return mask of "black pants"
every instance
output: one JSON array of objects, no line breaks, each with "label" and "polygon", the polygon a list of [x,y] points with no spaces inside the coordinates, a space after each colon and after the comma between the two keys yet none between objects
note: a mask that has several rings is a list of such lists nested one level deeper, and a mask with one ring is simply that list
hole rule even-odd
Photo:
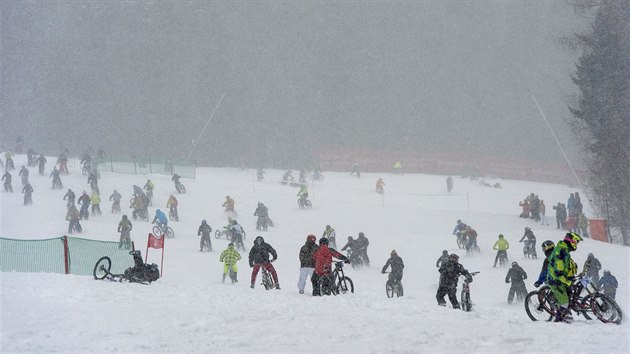
[{"label": "black pants", "polygon": [[456,293],[457,286],[439,286],[436,296],[439,305],[446,305],[446,300],[445,302],[444,298],[447,294],[453,308],[460,308],[457,298]]},{"label": "black pants", "polygon": [[526,287],[524,282],[513,282],[510,288],[508,295],[508,302],[510,305],[513,301],[515,294],[516,294],[518,300],[519,297],[524,300],[524,299],[527,294],[527,292]]},{"label": "black pants", "polygon": [[[313,292],[313,296],[331,295],[331,294],[329,289],[334,286],[332,276],[332,274],[318,275],[314,272],[311,277]],[[324,294],[320,293],[320,278],[324,282],[323,286]]]}]

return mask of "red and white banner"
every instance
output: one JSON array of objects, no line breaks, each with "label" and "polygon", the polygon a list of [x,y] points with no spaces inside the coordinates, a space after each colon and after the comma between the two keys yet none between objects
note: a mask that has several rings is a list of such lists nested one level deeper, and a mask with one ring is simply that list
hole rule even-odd
[{"label": "red and white banner", "polygon": [[148,249],[151,248],[158,249],[162,249],[161,261],[160,266],[160,277],[164,276],[163,275],[163,262],[165,243],[165,237],[164,235],[160,236],[156,236],[149,232],[147,244],[147,249],[145,255],[145,262],[148,263]]}]

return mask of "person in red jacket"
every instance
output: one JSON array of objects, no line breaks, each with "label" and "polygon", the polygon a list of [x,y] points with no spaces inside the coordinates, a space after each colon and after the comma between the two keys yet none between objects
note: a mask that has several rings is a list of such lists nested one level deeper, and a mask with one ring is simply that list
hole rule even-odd
[{"label": "person in red jacket", "polygon": [[350,263],[349,259],[334,249],[328,247],[328,239],[322,237],[319,241],[319,248],[313,253],[313,257],[315,265],[314,272],[311,278],[313,287],[313,296],[321,296],[319,283],[321,278],[325,283],[325,287],[332,282],[331,276],[332,270],[332,259],[333,257],[344,261]]}]

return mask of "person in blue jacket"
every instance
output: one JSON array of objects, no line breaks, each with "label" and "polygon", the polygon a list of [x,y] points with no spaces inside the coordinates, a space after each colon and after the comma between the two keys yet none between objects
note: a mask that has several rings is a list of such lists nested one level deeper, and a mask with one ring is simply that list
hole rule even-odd
[{"label": "person in blue jacket", "polygon": [[555,247],[555,244],[550,240],[545,240],[541,245],[542,248],[545,255],[545,257],[541,271],[537,281],[533,284],[537,288],[545,282],[547,277],[548,259],[547,260],[548,257],[552,252]]},{"label": "person in blue jacket", "polygon": [[602,276],[599,282],[600,289],[602,289],[605,295],[609,297],[615,301],[616,291],[618,286],[618,282],[615,276],[611,274],[610,270],[604,270],[604,276]]},{"label": "person in blue jacket", "polygon": [[168,220],[166,216],[160,209],[156,209],[155,216],[152,222],[152,223],[156,223],[159,227],[164,228],[166,228],[168,223]]}]

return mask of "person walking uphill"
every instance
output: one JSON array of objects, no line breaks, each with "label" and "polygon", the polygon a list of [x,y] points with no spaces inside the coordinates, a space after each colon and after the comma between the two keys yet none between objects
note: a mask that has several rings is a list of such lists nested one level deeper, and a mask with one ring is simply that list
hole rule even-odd
[{"label": "person walking uphill", "polygon": [[505,257],[505,263],[507,263],[507,249],[509,249],[509,244],[507,240],[505,239],[503,234],[499,234],[498,239],[495,243],[493,247],[493,250],[497,250],[497,254],[496,255],[493,267],[496,267],[497,263],[501,257]]},{"label": "person walking uphill", "polygon": [[525,286],[524,280],[527,279],[527,275],[523,268],[519,266],[517,262],[512,262],[512,267],[509,269],[505,279],[506,284],[512,283],[508,295],[508,304],[512,304],[515,294],[517,295],[517,299],[524,299],[527,294],[526,284]]},{"label": "person walking uphill", "polygon": [[226,274],[229,274],[231,280],[233,284],[238,282],[237,276],[238,270],[237,261],[241,259],[241,256],[238,252],[234,247],[234,243],[230,242],[227,249],[226,249],[221,253],[219,261],[224,263],[224,266],[222,278],[222,282],[225,282]]},{"label": "person walking uphill", "polygon": [[[250,287],[253,289],[255,285],[256,278],[261,266],[271,273],[273,280],[276,285],[276,289],[280,290],[277,274],[275,269],[271,263],[277,259],[277,254],[275,250],[271,245],[267,244],[261,236],[257,236],[254,241],[254,245],[249,253],[249,263],[250,267],[253,267],[251,278],[251,283]],[[269,255],[273,256],[271,260],[269,259]]]},{"label": "person walking uphill", "polygon": [[299,279],[297,284],[298,288],[300,294],[304,294],[304,291],[307,277],[310,276],[312,281],[312,279],[315,266],[315,261],[313,256],[314,252],[318,249],[318,245],[316,243],[316,237],[312,234],[307,236],[307,239],[305,243],[301,248],[299,253],[300,265],[300,270]]},{"label": "person walking uphill", "polygon": [[460,309],[456,294],[458,280],[460,275],[463,275],[467,278],[468,282],[472,282],[473,278],[467,270],[462,265],[458,263],[459,257],[457,254],[450,254],[448,260],[442,264],[439,270],[440,274],[440,280],[438,289],[436,294],[436,298],[439,306],[446,306],[445,296],[448,295],[450,301],[454,309]]}]

